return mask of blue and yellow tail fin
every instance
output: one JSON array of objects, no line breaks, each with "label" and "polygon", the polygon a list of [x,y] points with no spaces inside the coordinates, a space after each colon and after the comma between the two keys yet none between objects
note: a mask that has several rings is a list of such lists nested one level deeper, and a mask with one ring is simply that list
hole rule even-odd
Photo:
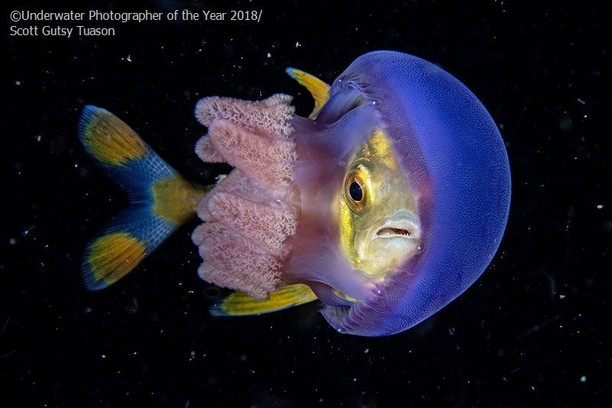
[{"label": "blue and yellow tail fin", "polygon": [[194,216],[197,202],[205,192],[204,188],[192,184],[184,179],[143,141],[134,130],[110,112],[88,104],[83,110],[79,123],[78,135],[87,152],[110,177],[125,190],[129,197],[130,203],[128,207],[111,220],[93,240],[89,242],[85,251],[82,268],[84,282],[87,290],[100,290],[112,284],[129,273],[176,229]]}]

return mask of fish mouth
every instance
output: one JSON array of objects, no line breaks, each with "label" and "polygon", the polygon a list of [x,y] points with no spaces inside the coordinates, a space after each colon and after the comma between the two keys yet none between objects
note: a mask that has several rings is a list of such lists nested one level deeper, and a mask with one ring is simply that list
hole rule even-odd
[{"label": "fish mouth", "polygon": [[369,243],[364,245],[360,254],[364,272],[373,279],[383,280],[388,276],[401,270],[401,266],[409,259],[415,256],[420,250],[421,227],[417,216],[408,210],[400,210],[385,218],[379,227],[370,231],[370,239],[364,241]]},{"label": "fish mouth", "polygon": [[408,228],[389,227],[385,227],[379,229],[376,233],[376,238],[386,238],[401,237],[403,236],[408,237],[412,236],[411,230]]},{"label": "fish mouth", "polygon": [[373,239],[395,239],[399,238],[416,239],[420,238],[420,227],[419,222],[416,216],[407,210],[401,210],[386,218],[382,225],[379,227],[373,235]]}]

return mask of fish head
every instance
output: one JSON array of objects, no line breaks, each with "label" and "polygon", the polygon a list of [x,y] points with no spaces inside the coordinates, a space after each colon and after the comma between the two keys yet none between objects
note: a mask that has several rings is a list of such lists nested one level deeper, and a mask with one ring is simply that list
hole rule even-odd
[{"label": "fish head", "polygon": [[421,228],[418,216],[415,193],[409,186],[406,174],[399,164],[391,142],[381,129],[374,132],[357,150],[348,164],[343,181],[338,193],[338,212],[339,244],[346,259],[354,269],[359,271],[372,280],[382,281],[390,274],[397,272],[402,264],[418,252],[421,234]]}]

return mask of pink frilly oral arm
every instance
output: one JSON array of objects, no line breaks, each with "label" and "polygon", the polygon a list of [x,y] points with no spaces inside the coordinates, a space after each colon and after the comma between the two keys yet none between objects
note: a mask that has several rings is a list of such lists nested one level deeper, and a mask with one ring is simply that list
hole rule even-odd
[{"label": "pink frilly oral arm", "polygon": [[266,298],[268,293],[277,289],[282,280],[282,267],[289,251],[285,238],[295,233],[299,209],[299,194],[292,182],[293,166],[296,159],[295,145],[290,136],[292,132],[291,120],[295,109],[289,105],[291,97],[284,95],[276,95],[262,101],[245,101],[228,98],[211,97],[202,99],[196,106],[196,116],[201,123],[208,127],[208,133],[196,144],[196,153],[205,161],[228,163],[236,168],[212,190],[198,205],[198,214],[206,223],[196,228],[192,236],[204,261],[199,270],[200,276],[205,280],[220,286],[242,291],[258,298]]},{"label": "pink frilly oral arm", "polygon": [[210,123],[208,137],[217,154],[223,157],[224,161],[241,170],[251,178],[270,187],[274,187],[278,185],[286,186],[291,182],[293,170],[293,164],[296,158],[295,145],[291,140],[277,138],[271,139],[269,134],[262,135],[254,133],[228,120],[220,119]]}]

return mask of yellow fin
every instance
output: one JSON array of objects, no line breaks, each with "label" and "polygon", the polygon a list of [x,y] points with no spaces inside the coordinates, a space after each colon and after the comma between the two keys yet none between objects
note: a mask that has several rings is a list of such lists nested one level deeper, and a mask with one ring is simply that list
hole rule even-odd
[{"label": "yellow fin", "polygon": [[147,146],[134,130],[129,127],[125,122],[106,110],[89,105],[86,105],[83,110],[79,126],[79,135],[85,147],[92,157],[106,165],[111,166],[121,166],[132,160],[143,157],[147,154],[148,150]]},{"label": "yellow fin", "polygon": [[125,276],[135,268],[146,255],[147,247],[146,243],[127,232],[113,232],[101,236],[91,242],[87,250],[84,261],[85,283],[89,290],[97,290],[108,286]]},{"label": "yellow fin", "polygon": [[309,117],[311,119],[315,119],[322,108],[329,99],[329,90],[330,86],[321,80],[312,75],[300,70],[293,68],[287,68],[286,70],[287,74],[310,92],[316,102],[313,110]]},{"label": "yellow fin", "polygon": [[211,313],[216,316],[243,316],[264,314],[277,311],[311,302],[318,298],[307,285],[299,284],[285,286],[274,292],[270,293],[269,299],[265,300],[259,300],[241,292],[235,292],[231,294],[221,302],[212,306]]},{"label": "yellow fin", "polygon": [[151,188],[153,196],[153,212],[159,217],[166,221],[173,223],[177,225],[181,225],[195,215],[195,210],[197,203],[205,193],[206,189],[192,184],[187,181],[179,175],[174,175],[169,177],[158,180],[154,182]]}]

